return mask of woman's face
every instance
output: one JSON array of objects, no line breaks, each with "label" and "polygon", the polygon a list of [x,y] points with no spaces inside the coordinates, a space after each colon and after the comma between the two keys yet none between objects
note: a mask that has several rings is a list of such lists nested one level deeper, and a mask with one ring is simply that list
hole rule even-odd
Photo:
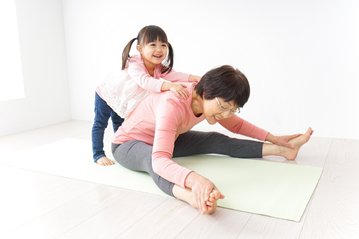
[{"label": "woman's face", "polygon": [[231,117],[238,109],[239,108],[235,105],[233,100],[228,102],[225,102],[222,98],[216,97],[215,99],[209,100],[204,99],[203,102],[203,113],[205,117],[205,118],[209,124],[215,124],[221,120],[224,119]]}]

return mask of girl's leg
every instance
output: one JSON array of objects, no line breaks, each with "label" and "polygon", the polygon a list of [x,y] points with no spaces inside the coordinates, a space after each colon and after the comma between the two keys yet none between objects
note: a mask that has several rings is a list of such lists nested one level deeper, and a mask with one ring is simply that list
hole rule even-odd
[{"label": "girl's leg", "polygon": [[117,162],[123,166],[129,169],[136,171],[141,171],[149,173],[153,180],[160,189],[168,195],[173,196],[173,190],[174,184],[161,177],[154,172],[152,168],[152,146],[145,143],[141,141],[135,140],[131,140],[133,141],[128,141],[120,145],[116,144],[112,144],[112,153]]},{"label": "girl's leg", "polygon": [[[95,108],[94,110],[95,114],[94,123],[92,129],[92,142],[93,158],[95,162],[105,157],[108,160],[103,149],[104,145],[103,142],[104,136],[104,132],[108,124],[108,121],[111,115],[111,109],[104,100],[102,100],[100,96],[96,93],[95,96]],[[111,160],[112,164],[114,163]]]},{"label": "girl's leg", "polygon": [[124,121],[124,119],[119,116],[115,111],[111,110],[111,118],[113,126],[113,129],[115,133],[120,126],[121,126]]}]

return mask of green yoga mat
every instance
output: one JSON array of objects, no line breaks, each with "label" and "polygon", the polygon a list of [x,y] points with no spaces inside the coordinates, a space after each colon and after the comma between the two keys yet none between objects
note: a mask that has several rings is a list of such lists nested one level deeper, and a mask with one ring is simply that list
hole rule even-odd
[{"label": "green yoga mat", "polygon": [[[202,155],[173,159],[179,164],[195,171],[211,180],[226,197],[217,203],[221,207],[295,221],[300,220],[321,176],[322,168],[264,161],[256,159],[252,160],[213,155]],[[134,190],[153,194],[166,196],[153,182],[150,176],[146,173],[128,170],[117,163],[111,166],[99,166],[92,161],[91,142],[86,140],[73,139],[69,138],[13,154],[9,157],[0,158],[0,164],[76,179]],[[110,144],[105,144],[105,151],[111,156]]]}]

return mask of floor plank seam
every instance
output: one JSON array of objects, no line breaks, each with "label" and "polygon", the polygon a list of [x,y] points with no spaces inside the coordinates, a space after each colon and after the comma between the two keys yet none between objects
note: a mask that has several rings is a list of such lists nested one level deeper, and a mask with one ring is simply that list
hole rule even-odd
[{"label": "floor plank seam", "polygon": [[[306,211],[307,209],[307,212],[305,216],[305,218],[302,218],[303,222],[299,233],[297,239],[300,239],[301,237],[301,235],[303,231],[304,226],[306,222],[307,218],[308,217],[310,213],[310,209],[312,205],[312,203],[314,199],[317,192],[317,190],[315,190],[309,202]],[[317,188],[319,184],[319,181],[318,184],[316,187]]]},{"label": "floor plank seam", "polygon": [[334,139],[331,139],[331,142],[328,150],[326,154],[323,166],[323,172],[324,174],[324,170],[326,166],[328,159],[330,151],[331,151]]},{"label": "floor plank seam", "polygon": [[304,220],[297,239],[300,239],[302,236],[303,230],[307,219],[310,214],[310,209],[312,205],[313,200],[314,200],[317,193],[317,190],[318,186],[323,185],[322,179],[323,173],[324,175],[325,166],[326,166],[329,155],[330,152],[333,144],[334,139],[332,137],[330,144],[330,145],[326,154],[324,162],[322,168],[323,166],[323,171],[321,177],[316,186],[315,191],[314,191],[307,209],[308,211]]},{"label": "floor plank seam", "polygon": [[179,235],[193,222],[197,217],[201,216],[198,212],[198,215],[191,220],[186,226],[187,227],[185,227],[178,233],[176,237],[173,238],[178,238]]},{"label": "floor plank seam", "polygon": [[253,216],[253,215],[252,213],[243,227],[241,231],[240,229],[240,231],[236,237],[236,239],[239,238],[239,237],[243,231],[246,227],[249,222]]}]

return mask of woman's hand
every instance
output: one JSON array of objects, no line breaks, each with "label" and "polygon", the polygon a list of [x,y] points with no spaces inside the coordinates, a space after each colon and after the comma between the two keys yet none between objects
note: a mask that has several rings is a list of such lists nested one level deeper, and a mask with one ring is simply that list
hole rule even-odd
[{"label": "woman's hand", "polygon": [[277,145],[282,146],[289,148],[294,148],[294,146],[293,145],[288,143],[291,139],[301,136],[303,134],[297,134],[281,136],[275,136],[270,133],[269,133],[266,138],[266,141],[268,141],[272,143]]},{"label": "woman's hand", "polygon": [[204,177],[194,172],[191,172],[187,177],[185,182],[185,186],[191,189],[195,196],[198,208],[198,209],[201,213],[203,215],[207,212],[208,208],[207,201],[209,201],[210,195],[215,189],[220,195],[219,199],[220,198],[224,199],[224,195],[222,195],[216,187],[211,181]]}]

